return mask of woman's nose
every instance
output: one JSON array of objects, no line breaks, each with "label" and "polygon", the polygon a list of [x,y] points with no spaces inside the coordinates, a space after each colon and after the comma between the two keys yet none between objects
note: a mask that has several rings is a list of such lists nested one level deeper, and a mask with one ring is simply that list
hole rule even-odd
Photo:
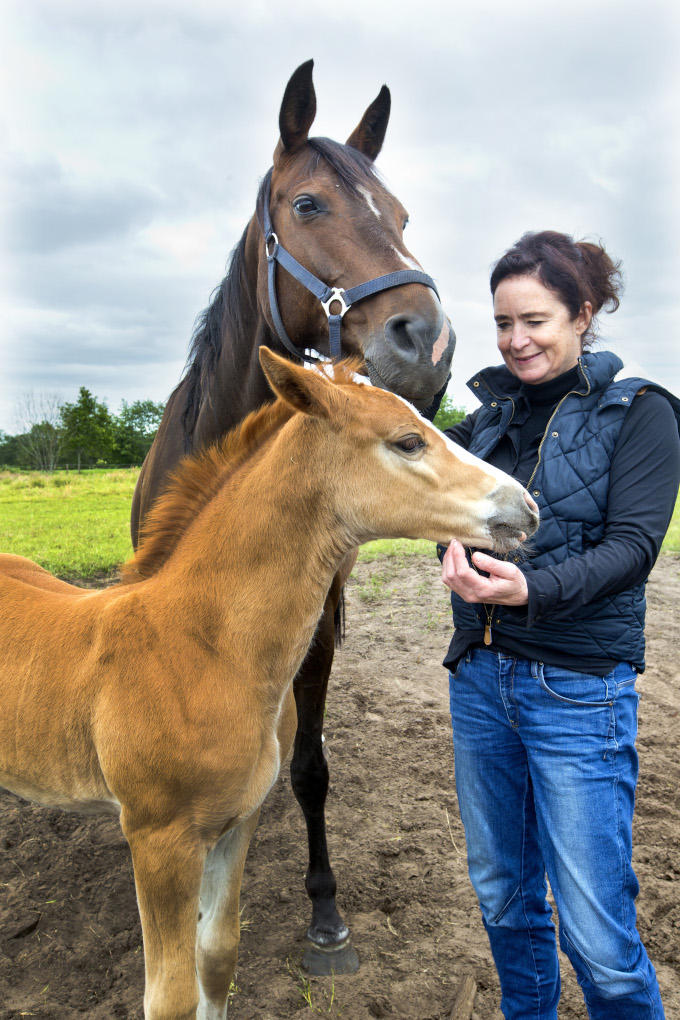
[{"label": "woman's nose", "polygon": [[511,346],[516,349],[521,349],[530,341],[526,334],[526,329],[520,324],[513,327],[511,338]]}]

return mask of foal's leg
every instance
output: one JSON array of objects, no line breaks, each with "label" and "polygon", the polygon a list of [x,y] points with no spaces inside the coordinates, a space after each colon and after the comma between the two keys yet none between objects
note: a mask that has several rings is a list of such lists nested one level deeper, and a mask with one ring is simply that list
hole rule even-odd
[{"label": "foal's leg", "polygon": [[229,988],[235,972],[240,934],[239,917],[239,898],[242,875],[249,844],[259,816],[259,808],[251,816],[223,835],[209,853],[206,859],[200,894],[200,906],[197,941],[197,963],[200,999],[196,1020],[226,1020]]},{"label": "foal's leg", "polygon": [[183,827],[174,824],[158,829],[134,825],[122,815],[121,823],[131,849],[144,946],[145,972],[144,1012],[146,1020],[194,1020],[198,1003],[195,951],[199,896],[205,853],[198,842],[188,837]]},{"label": "foal's leg", "polygon": [[329,779],[329,773],[322,746],[323,719],[327,687],[335,647],[334,611],[340,595],[339,584],[331,589],[313,643],[294,681],[294,689],[298,718],[291,769],[292,788],[304,814],[307,827],[309,851],[309,866],[306,877],[306,888],[312,904],[312,920],[307,935],[312,945],[306,952],[303,963],[312,974],[351,973],[358,969],[358,956],[349,942],[349,930],[337,909],[335,900],[336,882],[328,856],[324,808]]}]

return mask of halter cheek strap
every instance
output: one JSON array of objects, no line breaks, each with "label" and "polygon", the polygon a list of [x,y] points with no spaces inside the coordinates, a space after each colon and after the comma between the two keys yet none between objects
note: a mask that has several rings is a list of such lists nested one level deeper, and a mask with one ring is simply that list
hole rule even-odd
[{"label": "halter cheek strap", "polygon": [[303,360],[303,355],[288,336],[281,317],[276,296],[275,269],[277,263],[319,300],[327,316],[329,325],[329,347],[331,360],[339,359],[342,355],[341,330],[341,319],[352,305],[365,298],[393,287],[417,282],[429,287],[439,296],[437,288],[432,278],[424,272],[415,270],[400,270],[378,277],[347,290],[330,286],[319,279],[302,265],[280,244],[272,226],[270,211],[270,180],[268,176],[265,185],[262,228],[268,267],[268,295],[272,317],[277,334],[284,347],[297,359]]}]

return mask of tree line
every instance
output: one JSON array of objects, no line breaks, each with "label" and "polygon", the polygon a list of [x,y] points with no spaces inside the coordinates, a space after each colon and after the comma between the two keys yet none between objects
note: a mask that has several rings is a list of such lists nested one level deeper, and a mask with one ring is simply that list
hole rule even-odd
[{"label": "tree line", "polygon": [[85,387],[81,387],[76,402],[60,403],[53,395],[27,396],[18,411],[21,426],[18,435],[8,435],[0,430],[0,465],[49,471],[62,467],[77,468],[100,466],[135,466],[141,464],[152,443],[164,410],[164,404],[149,400],[123,401],[119,413],[114,414]]},{"label": "tree line", "polygon": [[[57,398],[44,395],[39,397],[27,396],[18,412],[24,427],[17,435],[9,435],[0,431],[0,465],[51,471],[61,467],[80,468],[96,466],[140,466],[152,443],[164,411],[164,404],[147,400],[122,403],[119,413],[115,415],[85,387],[81,387],[76,402],[59,403]],[[466,411],[455,406],[449,395],[445,394],[433,423],[441,429],[453,426],[465,417]]]}]

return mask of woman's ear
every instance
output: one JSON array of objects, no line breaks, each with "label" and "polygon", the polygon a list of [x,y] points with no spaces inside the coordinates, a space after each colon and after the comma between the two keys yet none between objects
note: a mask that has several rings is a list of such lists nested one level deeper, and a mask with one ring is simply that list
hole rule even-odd
[{"label": "woman's ear", "polygon": [[575,322],[576,329],[581,337],[586,332],[592,321],[593,315],[593,310],[591,302],[587,301],[582,305]]}]

